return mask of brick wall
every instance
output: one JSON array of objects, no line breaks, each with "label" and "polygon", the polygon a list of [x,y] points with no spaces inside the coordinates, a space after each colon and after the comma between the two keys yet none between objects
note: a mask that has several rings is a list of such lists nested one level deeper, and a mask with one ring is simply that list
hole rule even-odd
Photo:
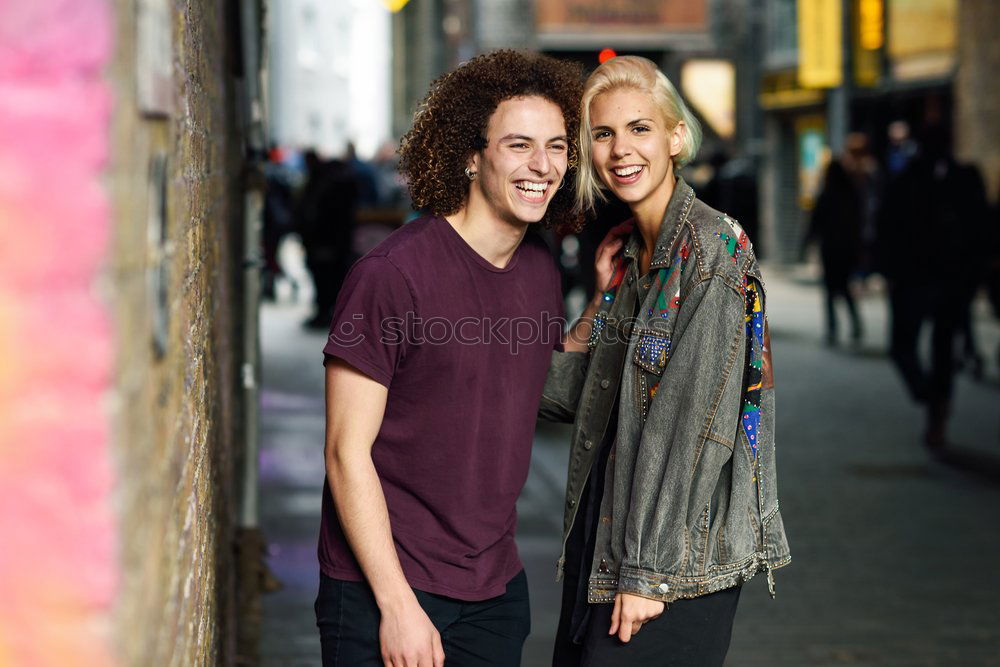
[{"label": "brick wall", "polygon": [[[241,317],[238,262],[241,255],[241,153],[232,86],[229,24],[222,0],[168,0],[172,54],[168,92],[172,108],[167,114],[148,114],[139,109],[138,81],[154,73],[140,69],[144,35],[136,30],[138,3],[132,0],[115,1],[117,42],[110,77],[115,87],[111,166],[108,180],[114,211],[114,238],[108,264],[107,290],[116,328],[117,356],[112,420],[118,479],[122,584],[117,611],[118,643],[125,665],[230,664],[235,658],[233,533],[236,509],[234,462],[238,458],[239,426],[237,377],[241,347],[238,330]],[[162,185],[156,182],[162,165]]]},{"label": "brick wall", "polygon": [[959,66],[955,84],[956,102],[956,129],[957,151],[961,159],[976,163],[982,169],[988,192],[995,203],[1000,193],[1000,91],[997,81],[997,73],[1000,69],[1000,42],[996,38],[996,30],[1000,23],[1000,4],[994,0],[959,0]]}]

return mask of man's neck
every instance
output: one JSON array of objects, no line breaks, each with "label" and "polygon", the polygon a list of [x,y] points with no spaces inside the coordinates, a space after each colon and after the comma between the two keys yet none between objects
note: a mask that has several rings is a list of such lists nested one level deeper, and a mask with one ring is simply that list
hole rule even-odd
[{"label": "man's neck", "polygon": [[454,214],[447,216],[446,219],[471,248],[493,265],[502,269],[506,267],[523,239],[528,227],[527,223],[513,224],[497,217],[487,206],[477,206],[470,201],[467,205]]}]

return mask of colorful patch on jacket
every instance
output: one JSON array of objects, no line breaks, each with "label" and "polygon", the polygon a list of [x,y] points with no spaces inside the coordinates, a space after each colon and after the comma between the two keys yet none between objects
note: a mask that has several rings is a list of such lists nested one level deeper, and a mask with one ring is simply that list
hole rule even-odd
[{"label": "colorful patch on jacket", "polygon": [[736,221],[728,216],[718,216],[718,219],[727,223],[732,231],[732,235],[722,232],[715,234],[725,245],[728,253],[734,262],[738,261],[739,257],[746,253],[749,247],[749,238]]},{"label": "colorful patch on jacket", "polygon": [[[744,394],[744,403],[741,416],[741,422],[755,460],[757,457],[758,433],[761,421],[761,391],[763,376],[763,357],[759,354],[755,354],[755,349],[760,349],[763,344],[763,311],[757,283],[745,279],[744,290],[746,301],[746,310],[745,319],[747,368],[746,379],[747,383]],[[757,340],[757,347],[753,344]]]},{"label": "colorful patch on jacket", "polygon": [[690,248],[685,242],[669,266],[659,269],[656,280],[656,288],[659,292],[656,302],[655,313],[651,308],[648,315],[659,317],[667,317],[670,310],[679,309],[680,295],[680,283],[679,278],[683,273],[686,261],[690,253]]}]

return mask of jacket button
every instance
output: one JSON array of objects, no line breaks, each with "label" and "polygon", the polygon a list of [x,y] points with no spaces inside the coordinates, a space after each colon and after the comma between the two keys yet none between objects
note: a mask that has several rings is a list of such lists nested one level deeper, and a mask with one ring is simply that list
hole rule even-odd
[{"label": "jacket button", "polygon": [[570,498],[567,502],[568,507],[572,508],[573,507],[575,506],[576,502],[574,499]]},{"label": "jacket button", "polygon": [[606,379],[605,379],[600,382],[601,389],[608,389],[610,385],[610,380]]},{"label": "jacket button", "polygon": [[591,450],[593,446],[593,442],[590,440],[586,440],[583,445],[586,450]]}]

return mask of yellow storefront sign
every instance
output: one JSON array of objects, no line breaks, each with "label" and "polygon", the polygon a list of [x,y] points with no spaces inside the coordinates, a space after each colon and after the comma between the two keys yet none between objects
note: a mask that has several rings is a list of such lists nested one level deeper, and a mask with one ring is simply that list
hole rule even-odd
[{"label": "yellow storefront sign", "polygon": [[854,79],[855,84],[864,87],[876,86],[880,82],[882,65],[882,48],[884,44],[884,8],[882,0],[855,0],[854,9],[853,59]]},{"label": "yellow storefront sign", "polygon": [[841,85],[843,73],[842,33],[842,0],[797,0],[799,49],[798,79],[801,86],[808,88],[833,88]]}]

